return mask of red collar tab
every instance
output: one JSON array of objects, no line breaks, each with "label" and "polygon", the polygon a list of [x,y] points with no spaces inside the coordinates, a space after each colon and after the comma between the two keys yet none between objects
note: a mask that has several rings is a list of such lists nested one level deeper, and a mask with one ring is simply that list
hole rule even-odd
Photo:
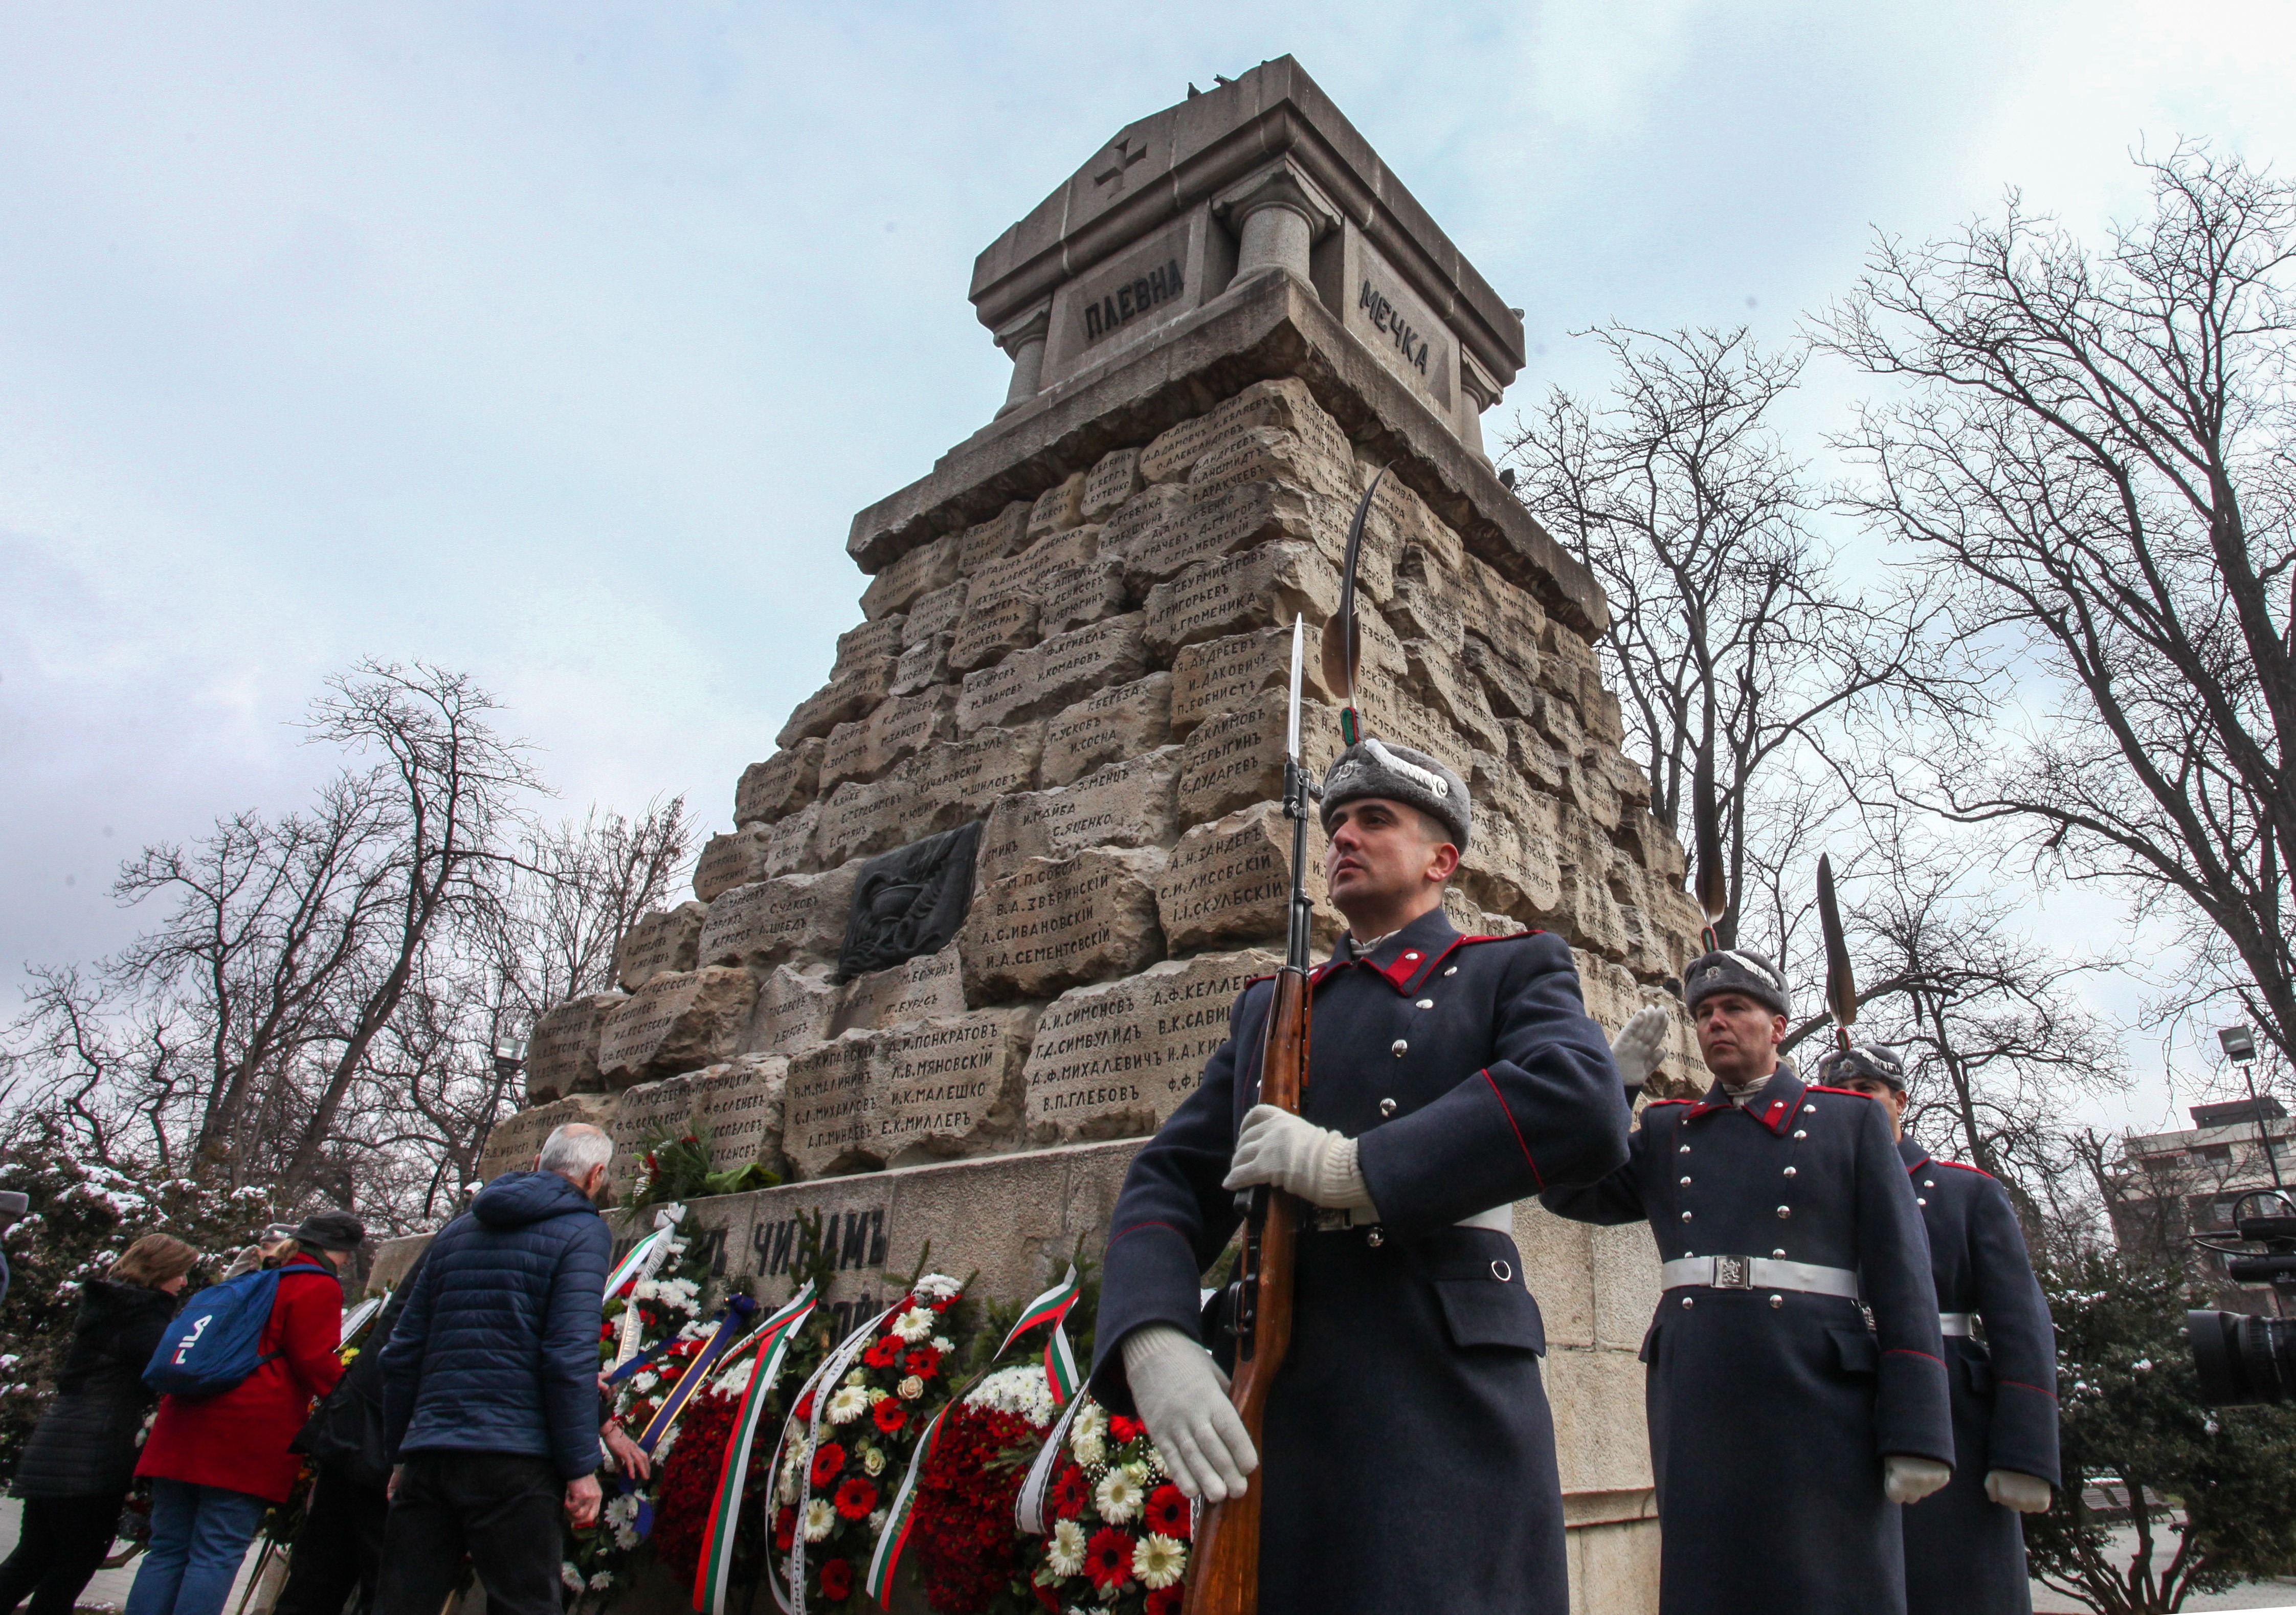
[{"label": "red collar tab", "polygon": [[[1792,1130],[1806,1090],[1783,1064],[1774,1074],[1746,1114],[1775,1135],[1783,1136]],[[1718,1080],[1691,1110],[1685,1119],[1693,1119],[1710,1112],[1744,1108],[1734,1103]]]}]

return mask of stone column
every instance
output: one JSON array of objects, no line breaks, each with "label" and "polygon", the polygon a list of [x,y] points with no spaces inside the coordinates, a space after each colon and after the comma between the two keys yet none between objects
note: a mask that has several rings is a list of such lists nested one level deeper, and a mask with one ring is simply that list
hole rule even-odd
[{"label": "stone column", "polygon": [[1483,439],[1480,416],[1498,401],[1504,389],[1464,345],[1461,348],[1459,415],[1459,430],[1462,440],[1470,450],[1488,463],[1489,458]]},{"label": "stone column", "polygon": [[1031,400],[1039,391],[1043,361],[1049,331],[1050,299],[1035,305],[994,334],[996,345],[1013,357],[1014,368],[1006,400],[996,412],[1001,417]]},{"label": "stone column", "polygon": [[1214,209],[1239,238],[1239,255],[1233,283],[1240,283],[1256,275],[1279,269],[1304,282],[1310,282],[1310,252],[1314,243],[1340,225],[1340,214],[1316,187],[1286,161],[1278,161],[1231,185],[1214,200]]}]

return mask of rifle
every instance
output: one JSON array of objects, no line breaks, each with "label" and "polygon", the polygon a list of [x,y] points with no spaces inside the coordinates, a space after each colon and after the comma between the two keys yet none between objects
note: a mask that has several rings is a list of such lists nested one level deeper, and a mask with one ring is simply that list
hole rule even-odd
[{"label": "rifle", "polygon": [[[1283,1191],[1259,1185],[1250,1191],[1240,1258],[1227,1309],[1236,1349],[1229,1395],[1257,1450],[1263,1450],[1266,1412],[1274,1381],[1287,1354],[1293,1318],[1293,1280],[1299,1201]],[[1292,822],[1292,872],[1286,962],[1277,972],[1264,1030],[1257,1101],[1296,1112],[1300,1108],[1308,1076],[1310,1012],[1308,993],[1312,906],[1305,881],[1310,789],[1299,747],[1303,623],[1295,616],[1285,774],[1284,810]],[[1253,1615],[1256,1608],[1265,1462],[1249,1476],[1243,1494],[1206,1507],[1197,1527],[1183,1615]]]}]

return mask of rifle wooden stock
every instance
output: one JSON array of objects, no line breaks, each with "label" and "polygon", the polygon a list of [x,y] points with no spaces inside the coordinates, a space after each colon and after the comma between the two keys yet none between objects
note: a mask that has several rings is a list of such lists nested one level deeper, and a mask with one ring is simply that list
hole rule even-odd
[{"label": "rifle wooden stock", "polygon": [[[1184,1615],[1256,1615],[1265,1461],[1264,1426],[1272,1384],[1286,1357],[1292,1326],[1294,1260],[1300,1203],[1290,1194],[1268,1187],[1257,1193],[1258,1213],[1245,1229],[1244,1260],[1238,1266],[1245,1306],[1230,1395],[1262,1463],[1248,1478],[1245,1493],[1203,1510],[1192,1550]],[[1275,977],[1259,1091],[1259,1102],[1298,1112],[1306,1081],[1308,1061],[1309,1009],[1304,972],[1288,968]]]}]

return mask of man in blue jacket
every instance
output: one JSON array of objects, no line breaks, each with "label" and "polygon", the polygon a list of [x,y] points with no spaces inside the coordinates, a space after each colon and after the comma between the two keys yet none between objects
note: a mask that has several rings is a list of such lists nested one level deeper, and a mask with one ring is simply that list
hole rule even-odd
[{"label": "man in blue jacket", "polygon": [[[1544,1329],[1513,1234],[1512,1203],[1550,1185],[1593,1181],[1625,1159],[1628,1112],[1602,1031],[1586,1014],[1568,947],[1554,936],[1460,937],[1439,905],[1471,829],[1468,791],[1457,775],[1425,753],[1368,740],[1341,754],[1324,782],[1327,889],[1350,929],[1311,980],[1312,1036],[1300,1115],[1254,1103],[1270,982],[1248,985],[1199,1087],[1135,1159],[1112,1217],[1098,1323],[1094,1390],[1118,1413],[1139,1412],[1175,1480],[1191,1496],[1221,1501],[1266,1461],[1258,1607],[1262,1615],[1340,1615],[1416,1610],[1562,1615],[1568,1606],[1563,1520],[1551,1416],[1540,1374]],[[1296,1256],[1293,1331],[1256,1453],[1200,1333],[1198,1284],[1238,1224],[1237,1190],[1273,1184],[1308,1203]]]},{"label": "man in blue jacket", "polygon": [[458,1582],[466,1553],[495,1609],[507,1615],[560,1615],[561,1505],[578,1528],[595,1522],[601,1505],[597,1373],[601,1302],[611,1250],[611,1232],[593,1202],[606,1183],[612,1142],[597,1127],[569,1123],[549,1135],[534,1171],[500,1176],[434,1239],[382,1356],[386,1433],[398,1460],[376,1607],[379,1615],[436,1615]]},{"label": "man in blue jacket", "polygon": [[2054,1330],[2046,1301],[2031,1267],[2015,1212],[2003,1185],[1979,1168],[1936,1160],[1902,1131],[1908,1094],[1902,1062],[1887,1047],[1865,1045],[1824,1054],[1816,1070],[1822,1082],[1874,1098],[1888,1116],[1924,1220],[1948,1369],[1956,1451],[1954,1478],[1939,1493],[1903,1512],[1908,1615],[2030,1615],[2032,1605],[2020,1514],[2046,1511],[2059,1479],[2059,1426]]}]

